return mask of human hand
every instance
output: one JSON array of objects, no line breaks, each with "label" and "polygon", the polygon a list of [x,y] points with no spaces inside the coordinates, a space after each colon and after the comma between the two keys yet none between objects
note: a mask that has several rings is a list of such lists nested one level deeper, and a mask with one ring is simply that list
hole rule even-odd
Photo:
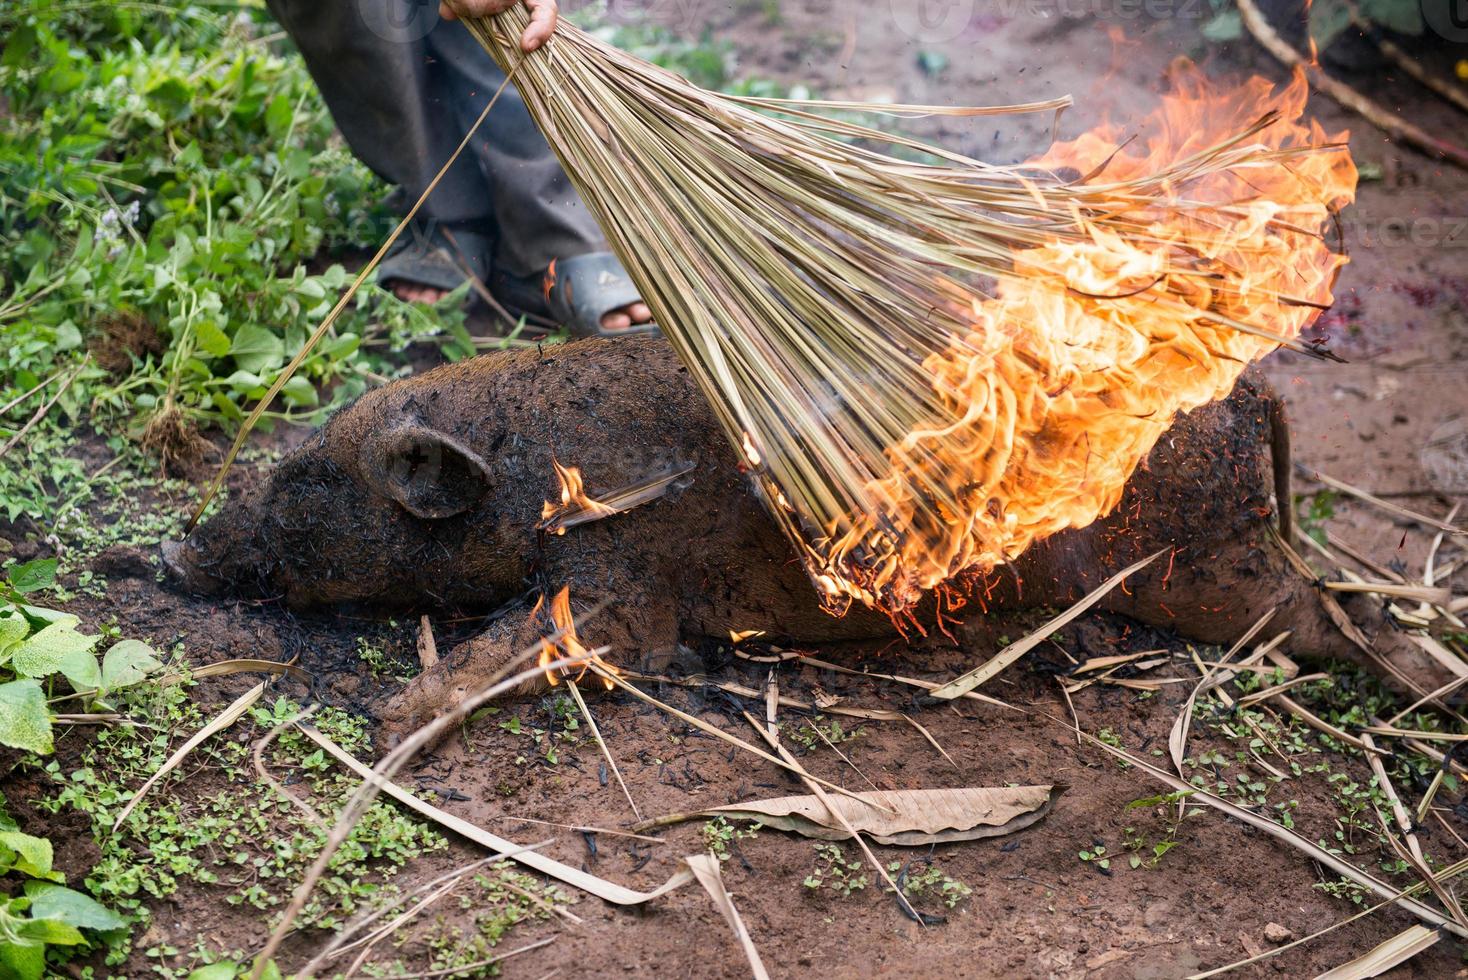
[{"label": "human hand", "polygon": [[526,52],[534,51],[541,46],[551,37],[558,19],[558,0],[440,0],[440,15],[446,19],[454,20],[461,16],[479,17],[497,14],[509,9],[522,1],[530,11],[531,19],[521,38],[521,48]]}]

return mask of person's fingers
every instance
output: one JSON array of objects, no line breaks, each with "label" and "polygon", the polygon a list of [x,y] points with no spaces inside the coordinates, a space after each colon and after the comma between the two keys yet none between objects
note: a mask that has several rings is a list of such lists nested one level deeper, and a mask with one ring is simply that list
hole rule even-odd
[{"label": "person's fingers", "polygon": [[558,19],[558,7],[557,0],[524,0],[531,13],[531,20],[522,36],[521,43],[522,49],[526,52],[534,51],[544,44],[553,35]]},{"label": "person's fingers", "polygon": [[604,315],[600,321],[602,329],[609,332],[618,332],[628,330],[632,325],[632,320],[625,312],[614,311]]},{"label": "person's fingers", "polygon": [[627,307],[626,311],[633,323],[645,323],[652,320],[653,316],[649,306],[645,303],[641,302],[636,302]]},{"label": "person's fingers", "polygon": [[519,0],[451,0],[441,0],[439,7],[440,16],[448,20],[455,20],[462,14],[468,16],[485,16],[500,13],[514,5]]}]

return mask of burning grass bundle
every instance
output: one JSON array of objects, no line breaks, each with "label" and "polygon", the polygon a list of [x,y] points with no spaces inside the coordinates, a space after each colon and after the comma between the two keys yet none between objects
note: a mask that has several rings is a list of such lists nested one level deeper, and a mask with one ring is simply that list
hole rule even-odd
[{"label": "burning grass bundle", "polygon": [[[1067,100],[985,109],[819,104],[716,96],[562,23],[551,43],[527,57],[516,46],[528,14],[520,7],[466,25],[507,70],[681,357],[694,373],[829,608],[838,613],[855,600],[900,617],[923,593],[964,572],[986,571],[1056,531],[1090,523],[1118,504],[1125,481],[1177,414],[1227,394],[1245,365],[1296,338],[1330,301],[1330,285],[1344,259],[1327,244],[1333,213],[1353,197],[1356,171],[1340,140],[1300,120],[1306,94],[1302,79],[1277,94],[1259,78],[1228,92],[1212,93],[1199,72],[1183,66],[1142,142],[1107,128],[1058,145],[1025,167],[1002,168],[819,113],[823,109],[966,114],[1060,111]],[[867,148],[882,143],[915,158],[903,159]]]}]

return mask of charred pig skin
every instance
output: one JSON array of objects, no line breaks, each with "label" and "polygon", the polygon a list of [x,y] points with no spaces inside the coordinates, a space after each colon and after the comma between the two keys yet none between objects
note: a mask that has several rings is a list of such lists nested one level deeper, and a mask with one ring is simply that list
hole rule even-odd
[{"label": "charred pig skin", "polygon": [[[671,651],[678,643],[750,629],[803,644],[896,636],[887,617],[860,607],[839,618],[824,613],[808,577],[750,487],[708,404],[665,340],[628,338],[499,353],[444,366],[372,391],[338,413],[251,491],[228,504],[186,540],[164,546],[165,563],[180,586],[199,593],[226,591],[281,599],[293,609],[352,602],[379,608],[493,609],[533,591],[570,587],[573,597],[616,600],[582,630],[584,642],[633,655]],[[1130,479],[1120,505],[1101,521],[1051,536],[1006,565],[959,579],[967,616],[1070,604],[1126,565],[1163,548],[1169,553],[1107,596],[1098,607],[1208,643],[1231,643],[1273,607],[1269,635],[1291,629],[1290,650],[1301,656],[1367,660],[1331,620],[1318,587],[1291,566],[1277,539],[1272,494],[1282,451],[1279,400],[1257,370],[1250,370],[1228,398],[1179,417]],[[511,654],[538,638],[525,613],[511,612],[412,682],[384,711],[389,728],[408,731],[479,686]],[[593,490],[618,488],[672,468],[689,469],[670,492],[646,506],[549,536],[537,530],[543,502],[558,493],[552,460],[581,468]],[[1383,626],[1379,612],[1357,609],[1407,685],[1430,690],[1450,679],[1430,657]]]}]

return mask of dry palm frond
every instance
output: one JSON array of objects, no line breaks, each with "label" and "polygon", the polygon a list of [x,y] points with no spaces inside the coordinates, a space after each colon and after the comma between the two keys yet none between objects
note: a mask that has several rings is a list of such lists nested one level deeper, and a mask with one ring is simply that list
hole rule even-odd
[{"label": "dry palm frond", "polygon": [[[1198,72],[1181,72],[1155,120],[1158,135],[1127,145],[1109,131],[1057,146],[1027,167],[1002,168],[818,113],[821,104],[717,96],[562,23],[548,45],[526,56],[516,46],[528,13],[520,7],[465,24],[507,70],[675,348],[690,368],[831,609],[857,601],[901,615],[924,592],[967,570],[992,568],[1047,534],[1091,522],[1117,504],[1124,482],[1177,414],[1227,394],[1245,365],[1283,344],[1309,350],[1295,338],[1326,304],[1341,258],[1324,241],[1335,211],[1354,193],[1355,169],[1337,138],[1297,121],[1306,100],[1303,79],[1277,94],[1259,78],[1215,97]],[[1061,109],[1068,99],[991,109],[882,106],[886,113],[972,115]],[[923,161],[882,154],[873,144],[927,152]],[[878,111],[876,106],[833,102],[824,108]]]}]

